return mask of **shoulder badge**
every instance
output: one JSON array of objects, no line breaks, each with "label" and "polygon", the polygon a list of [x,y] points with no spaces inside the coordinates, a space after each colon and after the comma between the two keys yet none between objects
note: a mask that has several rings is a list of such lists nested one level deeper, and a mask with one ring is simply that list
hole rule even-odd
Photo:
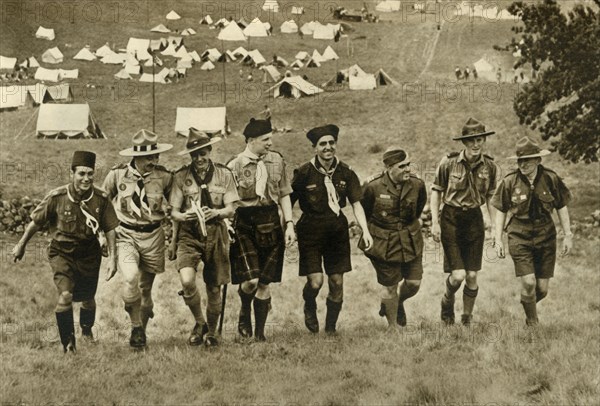
[{"label": "shoulder badge", "polygon": [[62,195],[67,193],[67,189],[68,185],[64,185],[50,191],[49,195],[52,196],[57,196]]},{"label": "shoulder badge", "polygon": [[459,156],[460,152],[452,152],[447,154],[447,158],[451,158]]},{"label": "shoulder badge", "polygon": [[128,164],[124,163],[120,163],[115,165],[111,168],[111,170],[120,169],[126,169]]},{"label": "shoulder badge", "polygon": [[384,175],[384,173],[383,171],[381,172],[371,176],[370,177],[366,179],[366,183],[371,183],[371,182],[376,180],[380,178]]},{"label": "shoulder badge", "polygon": [[494,159],[495,158],[487,154],[483,154],[484,156],[485,157],[493,161]]},{"label": "shoulder badge", "polygon": [[189,165],[190,166],[189,164],[186,164],[182,166],[175,171],[175,173],[178,173],[188,169]]}]

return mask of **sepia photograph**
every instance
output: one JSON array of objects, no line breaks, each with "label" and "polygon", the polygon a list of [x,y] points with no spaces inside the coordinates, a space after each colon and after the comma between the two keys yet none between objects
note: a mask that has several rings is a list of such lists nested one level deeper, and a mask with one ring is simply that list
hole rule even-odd
[{"label": "sepia photograph", "polygon": [[0,0],[0,406],[172,405],[227,406],[463,406],[600,405],[600,0]]}]

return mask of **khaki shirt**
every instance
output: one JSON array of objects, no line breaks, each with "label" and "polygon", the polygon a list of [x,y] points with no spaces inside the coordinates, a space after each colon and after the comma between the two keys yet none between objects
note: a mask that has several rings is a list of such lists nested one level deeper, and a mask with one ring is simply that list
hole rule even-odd
[{"label": "khaki shirt", "polygon": [[482,154],[476,162],[470,164],[466,161],[464,150],[459,153],[452,153],[443,158],[438,166],[435,179],[432,186],[432,189],[443,193],[443,203],[454,207],[471,208],[477,208],[485,204],[487,199],[491,198],[496,188],[497,167],[490,156]]},{"label": "khaki shirt", "polygon": [[[213,208],[218,209],[225,207],[225,205],[238,201],[239,197],[232,172],[224,165],[213,163],[215,167],[213,176],[207,187],[211,197]],[[174,188],[181,190],[183,197],[183,201],[181,211],[184,212],[191,208],[191,202],[199,200],[200,192],[200,188],[197,184],[193,176],[191,169],[191,165],[185,165],[176,172],[174,179]],[[206,206],[203,202],[202,206]]]},{"label": "khaki shirt", "polygon": [[173,174],[165,168],[161,166],[156,166],[149,175],[144,177],[144,186],[148,201],[152,214],[150,215],[142,209],[140,218],[132,209],[132,198],[136,184],[139,178],[137,174],[132,171],[130,165],[126,164],[121,164],[112,168],[107,175],[104,181],[103,188],[112,200],[118,217],[120,221],[132,225],[146,225],[161,222],[166,216],[165,209],[167,201],[173,182]]},{"label": "khaki shirt", "polygon": [[232,171],[237,181],[238,189],[240,200],[238,207],[268,206],[278,204],[280,198],[284,197],[292,193],[292,188],[286,172],[286,164],[281,154],[274,151],[270,151],[262,158],[268,171],[269,178],[267,183],[265,199],[262,199],[255,193],[256,183],[255,179],[257,167],[257,160],[250,158],[243,153],[240,154],[231,160],[227,165]]},{"label": "khaki shirt", "polygon": [[[86,218],[78,204],[70,200],[66,189],[73,186],[65,185],[51,191],[34,210],[31,215],[32,221],[39,226],[49,225],[50,236],[56,241],[69,242],[87,241],[96,237],[91,228],[86,225]],[[114,208],[105,192],[94,187],[91,199],[85,202],[88,211],[98,222],[100,230],[107,232],[116,228],[119,224]],[[73,197],[73,189],[70,193]]]}]

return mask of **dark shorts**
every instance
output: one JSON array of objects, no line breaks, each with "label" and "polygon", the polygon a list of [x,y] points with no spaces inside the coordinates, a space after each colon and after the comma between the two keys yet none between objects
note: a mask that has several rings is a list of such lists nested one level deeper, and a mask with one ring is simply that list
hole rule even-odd
[{"label": "dark shorts", "polygon": [[485,237],[485,228],[482,213],[480,208],[464,210],[446,205],[444,205],[441,214],[440,224],[441,230],[441,240],[444,251],[444,272],[449,273],[455,270],[463,269],[467,271],[480,271],[482,266],[483,249]]},{"label": "dark shorts", "polygon": [[48,256],[51,267],[54,273],[54,281],[59,293],[67,291],[73,293],[73,302],[79,302],[93,300],[97,289],[100,267],[102,258],[100,245],[96,239],[85,243],[74,243],[60,242],[53,240],[48,248]]},{"label": "dark shorts", "polygon": [[411,261],[403,263],[393,263],[371,259],[371,263],[375,269],[377,276],[377,280],[380,285],[388,287],[398,285],[403,279],[408,280],[421,280],[423,273],[422,256],[419,256]]},{"label": "dark shorts", "polygon": [[296,225],[298,242],[299,260],[299,276],[305,276],[314,273],[323,273],[323,266],[327,275],[347,273],[352,270],[348,220],[341,212],[339,216],[315,217],[308,215],[303,215]]},{"label": "dark shorts", "polygon": [[258,278],[260,283],[267,284],[281,282],[283,268],[285,248],[284,234],[280,222],[277,205],[256,207],[237,208],[234,221],[235,241],[231,246],[230,253],[232,283],[237,284],[250,280]]},{"label": "dark shorts", "polygon": [[513,260],[515,267],[515,273],[517,277],[531,274],[535,274],[536,278],[552,278],[554,275],[554,271],[556,259],[556,228],[551,218],[546,221],[537,222],[512,219],[507,230],[509,252]]},{"label": "dark shorts", "polygon": [[177,270],[189,267],[197,270],[201,260],[204,264],[203,273],[203,277],[206,284],[212,286],[218,286],[230,283],[229,240],[226,225],[221,221],[216,223],[207,225],[207,237],[203,237],[194,226],[198,223],[184,223],[179,231],[177,246]]}]

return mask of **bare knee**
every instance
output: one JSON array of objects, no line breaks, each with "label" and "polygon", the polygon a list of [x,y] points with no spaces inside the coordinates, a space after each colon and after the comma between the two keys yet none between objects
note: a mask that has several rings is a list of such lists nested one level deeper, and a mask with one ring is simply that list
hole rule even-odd
[{"label": "bare knee", "polygon": [[259,280],[260,279],[257,278],[250,280],[242,283],[242,290],[247,293],[251,293],[257,291],[257,290],[259,286]]},{"label": "bare knee", "polygon": [[420,289],[421,281],[422,280],[405,280],[404,283],[410,292],[414,292],[415,293]]},{"label": "bare knee", "polygon": [[473,289],[477,287],[477,272],[476,272],[468,271],[470,272],[466,272],[466,278],[465,276],[466,283],[469,288]]},{"label": "bare knee", "polygon": [[532,273],[531,275],[526,275],[522,277],[521,278],[522,289],[524,293],[528,294],[526,295],[531,295],[535,293],[536,285],[536,281],[535,277]]},{"label": "bare knee", "polygon": [[322,287],[323,283],[323,275],[321,274],[310,274],[308,277],[308,281],[311,288],[311,289],[318,290]]},{"label": "bare knee", "polygon": [[58,304],[61,306],[66,307],[70,307],[72,304],[73,296],[71,292],[67,291],[64,291],[59,294],[58,300]]},{"label": "bare knee", "polygon": [[382,300],[383,299],[392,299],[398,296],[397,291],[398,286],[397,285],[389,286],[382,286],[381,293]]},{"label": "bare knee", "polygon": [[451,277],[455,283],[456,284],[460,284],[465,280],[466,276],[466,271],[464,270],[455,270],[451,272]]}]

